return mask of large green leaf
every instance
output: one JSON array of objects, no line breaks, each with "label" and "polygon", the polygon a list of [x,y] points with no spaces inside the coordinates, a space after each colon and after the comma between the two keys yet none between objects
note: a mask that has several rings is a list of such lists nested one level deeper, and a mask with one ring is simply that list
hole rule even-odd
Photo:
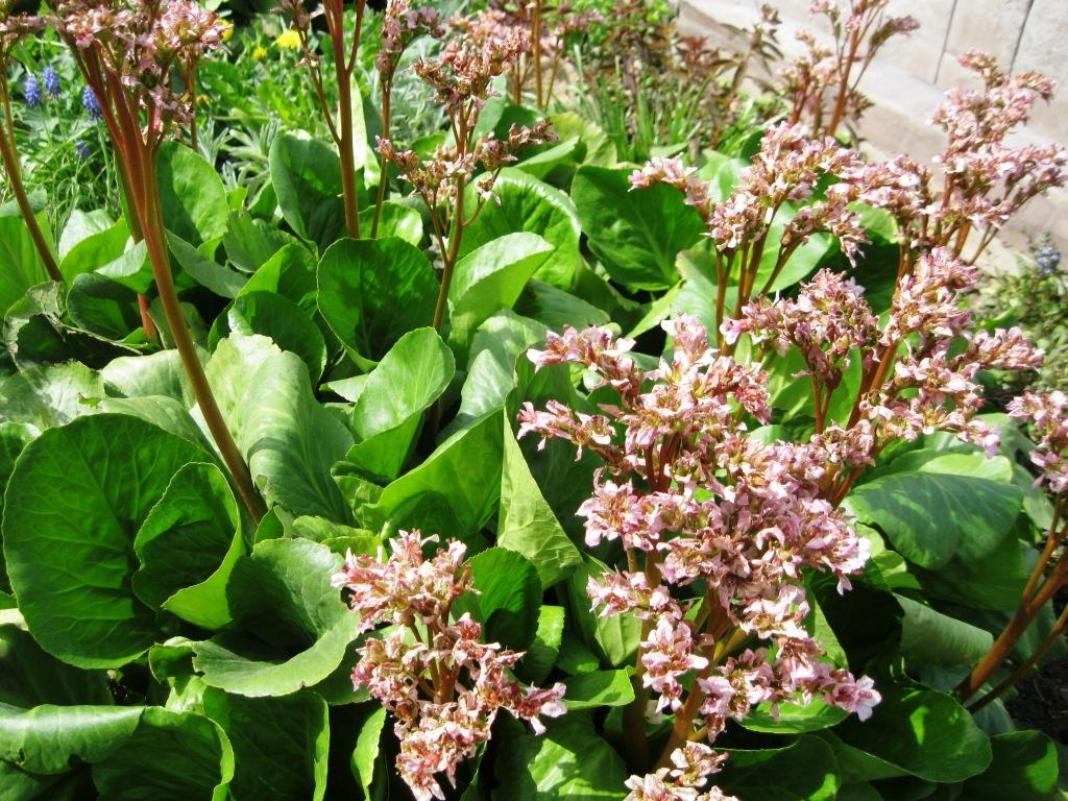
[{"label": "large green leaf", "polygon": [[553,252],[553,245],[535,234],[515,233],[493,240],[458,261],[449,292],[450,341],[465,355],[478,326],[502,309],[511,309],[529,280]]},{"label": "large green leaf", "polygon": [[104,397],[104,389],[99,374],[79,363],[73,362],[68,364],[33,367],[18,372],[0,383],[0,416],[7,421],[29,424],[40,431],[63,425],[78,417],[92,413],[99,400]]},{"label": "large green leaf", "polygon": [[458,598],[454,607],[457,614],[468,612],[484,625],[486,641],[499,642],[506,647],[521,651],[525,649],[533,639],[537,628],[542,586],[533,565],[520,554],[500,548],[490,548],[469,559],[467,563],[472,575],[475,592]]},{"label": "large green leaf", "polygon": [[440,283],[429,261],[422,251],[397,237],[374,240],[341,240],[324,252],[318,268],[319,308],[330,327],[357,361],[366,367],[383,356],[404,333],[432,322]]},{"label": "large green leaf", "polygon": [[164,224],[167,229],[193,245],[220,238],[226,233],[229,210],[225,189],[222,180],[212,167],[195,151],[177,143],[166,143],[160,150],[158,162],[158,177]]},{"label": "large green leaf", "polygon": [[219,726],[207,718],[190,712],[176,712],[158,707],[146,707],[132,735],[92,768],[93,780],[102,797],[116,801],[228,801],[228,786],[234,774],[234,754],[226,735]]},{"label": "large green leaf", "polygon": [[142,567],[133,575],[133,590],[143,602],[154,608],[162,608],[202,628],[219,629],[231,621],[225,592],[227,580],[235,564],[245,551],[237,502],[222,471],[213,464],[192,463],[182,467],[174,476],[161,499],[152,509],[137,533],[133,546]]},{"label": "large green leaf", "polygon": [[589,239],[590,247],[612,278],[631,290],[647,289],[652,290],[665,289],[675,284],[679,278],[674,263],[679,252],[694,246],[706,232],[705,225],[695,210],[685,204],[682,194],[674,188],[660,185],[632,191],[629,181],[630,170],[587,166],[579,169],[572,186],[572,195],[583,230]]},{"label": "large green leaf", "polygon": [[349,450],[346,458],[363,472],[387,482],[398,476],[410,457],[422,425],[423,415],[446,390],[455,372],[455,361],[451,351],[433,328],[416,329],[402,336],[367,378],[352,413],[353,428],[359,441]]},{"label": "large green leaf", "polygon": [[498,517],[497,542],[501,547],[520,553],[533,563],[543,586],[549,587],[566,578],[582,561],[580,552],[564,531],[533,477],[509,423],[505,419],[503,436],[504,448],[500,505]]},{"label": "large green leaf", "polygon": [[730,757],[721,774],[715,777],[716,786],[747,801],[832,801],[836,799],[840,784],[835,757],[830,747],[814,736],[803,736],[785,748],[746,751],[732,750],[728,752]]},{"label": "large green leaf", "polygon": [[271,181],[285,220],[297,235],[325,247],[336,239],[344,227],[341,174],[337,151],[323,142],[285,131],[274,138],[269,155]]},{"label": "large green leaf", "polygon": [[967,781],[964,786],[962,798],[972,801],[1043,801],[1053,798],[1061,774],[1056,744],[1048,737],[1039,731],[1018,731],[997,735],[991,738],[994,759],[986,772]]},{"label": "large green leaf", "polygon": [[306,312],[299,307],[295,301],[275,292],[255,291],[241,294],[230,307],[226,316],[226,323],[230,331],[245,335],[259,334],[270,338],[283,350],[294,352],[306,363],[312,381],[317,381],[327,364],[327,347],[322,332]]},{"label": "large green leaf", "polygon": [[971,666],[981,661],[993,644],[993,637],[989,632],[898,594],[897,601],[905,613],[902,626],[901,652],[911,663],[940,665],[944,667]]},{"label": "large green leaf", "polygon": [[90,763],[102,760],[129,738],[137,727],[143,711],[143,707],[124,707],[101,705],[56,706],[47,704],[25,709],[0,703],[0,758],[32,773],[55,774],[66,772],[75,760]]},{"label": "large green leaf", "polygon": [[564,607],[549,605],[542,605],[539,611],[537,627],[534,638],[527,648],[524,656],[520,663],[521,675],[532,683],[541,684],[549,674],[556,663],[562,645],[566,618],[566,613]]},{"label": "large green leaf", "polygon": [[231,791],[235,799],[261,799],[265,801],[321,801],[325,793],[330,732],[327,705],[320,696],[308,691],[285,698],[265,698],[251,699],[210,688],[204,692],[204,712],[225,731],[233,747],[236,765]]},{"label": "large green leaf", "polygon": [[260,291],[277,293],[290,299],[307,312],[313,312],[316,308],[316,260],[310,250],[302,244],[290,243],[282,247],[257,269],[242,289],[239,295]]},{"label": "large green leaf", "polygon": [[536,274],[539,279],[565,289],[572,287],[575,272],[582,258],[579,249],[581,227],[572,201],[561,191],[516,168],[504,168],[494,184],[495,200],[488,201],[473,223],[465,229],[460,254],[465,255],[495,239],[517,232],[536,234],[552,244],[554,248],[552,255]]},{"label": "large green leaf", "polygon": [[950,695],[929,690],[880,685],[882,700],[869,721],[861,722],[855,718],[848,719],[834,731],[848,745],[846,753],[859,752],[859,758],[873,758],[879,774],[857,777],[874,779],[906,773],[926,781],[946,783],[963,781],[981,773],[991,764],[992,755],[990,741],[977,726],[968,712]]},{"label": "large green leaf", "polygon": [[89,212],[74,209],[61,235],[58,249],[60,271],[69,283],[77,275],[93,271],[111,262],[123,254],[129,235],[128,227],[124,219],[114,223],[103,209]]},{"label": "large green leaf", "polygon": [[235,334],[220,343],[207,369],[209,378],[238,445],[246,457],[253,477],[268,503],[278,503],[294,515],[321,515],[341,521],[349,519],[349,512],[330,474],[332,466],[342,458],[352,444],[352,437],[343,424],[315,400],[306,365],[296,354],[281,351],[266,338],[258,336],[245,337]]},{"label": "large green leaf", "polygon": [[26,708],[30,708],[42,704],[69,705],[102,705],[110,703],[112,698],[108,688],[107,677],[103,671],[84,671],[66,664],[45,653],[25,630],[11,624],[0,625],[0,703]]},{"label": "large green leaf", "polygon": [[605,671],[594,671],[573,676],[564,682],[566,686],[565,702],[569,710],[575,710],[615,706],[625,706],[634,700],[634,690],[629,671],[624,669]]},{"label": "large green leaf", "polygon": [[[416,208],[388,201],[383,204],[380,218],[377,238],[397,237],[416,247],[421,243],[423,236],[423,220]],[[361,233],[369,239],[375,212],[374,207],[369,207],[362,210],[360,214]]]},{"label": "large green leaf", "polygon": [[596,731],[590,718],[583,713],[573,713],[551,722],[545,735],[534,736],[521,724],[509,719],[502,733],[504,742],[495,765],[496,773],[500,786],[494,796],[497,801],[556,801],[560,799],[581,799],[585,801],[618,801],[628,794],[624,786],[628,772],[622,760],[616,752]]},{"label": "large green leaf", "polygon": [[[197,247],[173,233],[168,233],[168,245],[176,263],[192,281],[222,297],[231,299],[237,296],[248,280],[248,276],[218,263],[214,258],[217,240],[213,240],[207,246]],[[212,255],[206,255],[205,251],[211,251]]]},{"label": "large green leaf", "polygon": [[138,656],[155,641],[157,628],[153,613],[134,596],[130,585],[135,568],[133,540],[153,505],[162,498],[171,478],[184,464],[209,458],[199,447],[140,420],[118,415],[93,415],[49,431],[28,446],[20,458],[7,488],[3,528],[5,554],[11,583],[32,634],[47,652],[80,667],[116,667]]},{"label": "large green leaf", "polygon": [[[0,314],[4,313],[31,287],[49,281],[49,277],[20,212],[13,204],[0,207]],[[37,217],[46,238],[50,237],[45,216],[42,211]]]},{"label": "large green leaf", "polygon": [[476,332],[469,353],[467,375],[461,391],[461,405],[454,425],[460,427],[489,413],[503,408],[508,396],[515,384],[515,361],[530,347],[544,339],[545,331],[542,325],[508,311],[502,311],[485,321]]},{"label": "large green leaf", "polygon": [[413,528],[463,539],[478,532],[491,516],[498,501],[501,477],[501,420],[499,414],[492,414],[449,437],[420,465],[387,486],[375,502],[362,508],[363,523],[366,528],[377,530],[388,524],[395,529]]},{"label": "large green leaf", "polygon": [[338,667],[355,635],[356,620],[330,582],[343,560],[326,546],[306,539],[270,539],[257,543],[250,557],[243,558],[233,570],[227,590],[228,600],[237,623],[233,630],[194,645],[194,665],[209,686],[249,697],[284,696],[323,681]]},{"label": "large green leaf", "polygon": [[284,246],[295,241],[293,237],[266,221],[253,218],[247,211],[240,210],[229,214],[227,221],[227,229],[223,239],[223,246],[229,260],[239,269],[245,272],[254,273]]},{"label": "large green leaf", "polygon": [[136,292],[97,273],[88,273],[76,276],[71,284],[67,299],[68,311],[72,322],[88,332],[112,340],[124,340],[142,326],[142,319],[138,309]]},{"label": "large green leaf", "polygon": [[885,532],[896,549],[909,560],[925,568],[937,568],[945,565],[957,554],[963,559],[980,559],[994,551],[1014,524],[1023,500],[1023,492],[1012,483],[1012,465],[1005,457],[986,458],[982,453],[955,453],[917,452],[905,456],[890,465],[890,471],[856,488],[847,501],[862,522],[873,523]]}]

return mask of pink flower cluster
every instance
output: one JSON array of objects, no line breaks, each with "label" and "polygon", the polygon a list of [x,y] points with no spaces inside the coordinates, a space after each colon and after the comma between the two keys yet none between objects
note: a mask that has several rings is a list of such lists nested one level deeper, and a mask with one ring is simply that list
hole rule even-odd
[{"label": "pink flower cluster", "polygon": [[1068,492],[1068,395],[1061,391],[1057,390],[1044,394],[1029,392],[1012,400],[1009,407],[1009,414],[1016,418],[1028,422],[1038,444],[1030,455],[1031,461],[1041,472],[1038,483],[1046,485],[1052,493],[1059,495]]},{"label": "pink flower cluster", "polygon": [[492,724],[501,708],[530,723],[537,733],[545,731],[538,717],[563,715],[563,684],[544,690],[519,685],[510,673],[523,654],[482,642],[482,626],[466,614],[452,620],[453,601],[465,593],[475,592],[464,560],[465,546],[454,540],[427,560],[423,547],[437,539],[412,530],[391,541],[392,555],[385,563],[368,556],[347,555],[343,570],[334,577],[334,585],[348,589],[352,608],[360,617],[359,629],[362,633],[387,625],[381,637],[371,635],[359,650],[360,658],[352,674],[355,687],[364,687],[393,714],[400,748],[396,764],[398,772],[419,801],[445,798],[437,777],[441,773],[455,787],[455,772],[462,761],[475,755],[479,746],[488,741]]},{"label": "pink flower cluster", "polygon": [[18,41],[43,29],[45,23],[43,18],[25,13],[19,10],[22,6],[14,0],[0,0],[0,64],[6,60],[11,49]]},{"label": "pink flower cluster", "polygon": [[184,124],[192,118],[193,98],[173,81],[175,70],[189,70],[209,51],[222,45],[225,26],[220,18],[193,0],[147,0],[143,2],[128,0],[66,0],[55,5],[57,14],[50,22],[71,46],[90,85],[105,84],[102,74],[114,76],[129,98],[110,98],[118,107],[116,114],[144,115],[143,123],[149,138],[157,138],[175,123]]},{"label": "pink flower cluster", "polygon": [[[972,332],[973,316],[961,303],[961,294],[975,286],[977,271],[940,249],[921,256],[914,272],[900,278],[886,324],[881,329],[859,286],[849,278],[825,269],[801,287],[796,299],[770,300],[764,297],[742,309],[739,317],[723,324],[725,337],[731,341],[748,332],[756,343],[769,343],[781,354],[796,346],[804,360],[817,406],[817,431],[837,463],[856,466],[869,464],[892,439],[912,440],[936,430],[951,431],[989,450],[997,450],[998,434],[974,418],[984,403],[976,375],[982,369],[1032,370],[1041,364],[1041,355],[1027,342],[1020,329]],[[854,351],[861,363],[863,377],[850,420],[834,422],[827,419],[829,401]]]},{"label": "pink flower cluster", "polygon": [[[816,187],[822,177],[840,173],[860,163],[857,154],[829,139],[811,140],[804,126],[781,123],[768,129],[751,166],[743,172],[729,199],[713,204],[706,185],[677,159],[655,159],[630,177],[632,186],[638,189],[659,182],[675,186],[685,193],[687,201],[705,219],[716,249],[733,262],[737,256],[741,271],[751,271],[760,266],[761,244],[767,242],[773,225],[782,225],[778,260],[783,263],[816,232],[829,232],[838,237],[844,252],[852,262],[866,239],[858,213],[848,207],[851,197],[835,185],[820,198],[816,197]],[[790,204],[804,204],[790,218],[788,212]]]},{"label": "pink flower cluster", "polygon": [[407,0],[389,0],[382,23],[382,44],[376,59],[376,66],[385,83],[392,80],[404,51],[417,38],[424,35],[440,38],[445,35],[445,30],[441,23],[440,16],[436,10],[429,6],[413,8]]},{"label": "pink flower cluster", "polygon": [[933,119],[947,134],[947,145],[936,161],[941,168],[940,176],[902,156],[888,162],[858,165],[839,176],[856,191],[851,198],[891,212],[897,222],[905,248],[947,247],[961,257],[973,231],[979,234],[968,260],[973,263],[995,237],[998,231],[1032,199],[1053,187],[1064,186],[1068,172],[1068,151],[1057,145],[1022,145],[1008,142],[1012,132],[1028,122],[1036,100],[1050,100],[1054,89],[1053,81],[1033,71],[1011,76],[1002,71],[993,57],[973,50],[962,57],[960,62],[984,81],[982,89],[952,89]]},{"label": "pink flower cluster", "polygon": [[702,325],[685,315],[663,325],[673,340],[673,356],[646,372],[627,354],[633,344],[599,328],[549,335],[545,349],[528,354],[535,365],[579,364],[600,377],[600,386],[613,388],[618,399],[601,405],[599,415],[582,415],[558,403],[540,411],[527,404],[520,413],[520,434],[564,439],[596,452],[606,463],[596,475],[593,495],[580,507],[588,545],[619,539],[628,557],[628,570],[591,578],[587,591],[602,616],[629,613],[645,621],[636,674],[645,688],[657,696],[656,706],[694,724],[682,733],[680,744],[702,735],[712,742],[730,720],[741,720],[759,703],[808,702],[816,697],[866,718],[879,698],[869,679],[859,679],[822,661],[823,651],[804,626],[812,610],[800,577],[804,568],[834,573],[843,591],[869,558],[866,541],[858,538],[845,514],[821,497],[820,481],[826,475],[825,450],[820,444],[766,443],[749,435],[743,420],[746,415],[765,423],[770,415],[765,375],[711,349]]},{"label": "pink flower cluster", "polygon": [[726,758],[724,755],[717,755],[706,745],[692,741],[671,753],[671,766],[660,768],[656,772],[643,777],[633,776],[625,783],[630,792],[624,801],[739,801],[735,797],[725,795],[717,788],[713,787],[701,792],[709,777],[718,772]]}]

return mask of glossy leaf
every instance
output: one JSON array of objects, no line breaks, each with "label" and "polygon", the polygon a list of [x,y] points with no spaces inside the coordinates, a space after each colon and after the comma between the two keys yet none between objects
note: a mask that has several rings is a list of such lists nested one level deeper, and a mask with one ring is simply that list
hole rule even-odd
[{"label": "glossy leaf", "polygon": [[367,367],[384,356],[404,333],[432,322],[439,284],[431,264],[421,251],[401,239],[389,238],[376,240],[341,240],[325,252],[318,268],[319,308],[327,322],[357,362]]},{"label": "glossy leaf", "polygon": [[28,446],[9,481],[4,520],[4,550],[11,583],[31,632],[44,649],[63,660],[82,667],[116,667],[140,655],[155,641],[157,628],[152,611],[134,596],[130,584],[135,569],[134,538],[151,509],[163,496],[174,474],[186,463],[205,460],[208,456],[197,446],[135,418],[115,415],[92,415],[47,432]]},{"label": "glossy leaf", "polygon": [[247,698],[210,688],[204,694],[204,712],[224,730],[232,745],[235,758],[235,771],[230,791],[236,799],[262,799],[266,801],[321,801],[325,794],[330,733],[327,704],[317,695],[308,691],[284,698]]},{"label": "glossy leaf", "polygon": [[421,428],[424,414],[448,387],[455,371],[455,362],[452,352],[432,328],[420,328],[403,335],[366,379],[352,413],[353,429],[358,439],[345,458],[364,472],[388,481],[396,478],[409,459]]},{"label": "glossy leaf", "polygon": [[518,233],[496,239],[471,252],[457,263],[449,294],[450,342],[465,355],[476,330],[488,317],[514,305],[529,280],[553,251],[553,246],[537,235]]},{"label": "glossy leaf", "polygon": [[1023,494],[1012,482],[1011,464],[1003,457],[988,459],[982,454],[934,454],[922,453],[909,455],[891,466],[891,471],[857,487],[849,497],[848,503],[862,521],[876,524],[885,532],[896,549],[909,560],[925,568],[936,568],[946,565],[956,553],[965,559],[980,559],[993,551],[1011,529],[1021,508]]},{"label": "glossy leaf", "polygon": [[522,554],[535,566],[542,584],[549,587],[566,578],[582,561],[580,552],[562,528],[553,511],[543,496],[531,473],[509,423],[505,420],[503,433],[504,451],[500,505],[498,517],[497,543],[502,547]]},{"label": "glossy leaf", "polygon": [[192,463],[182,467],[174,476],[161,499],[152,509],[137,533],[133,546],[142,567],[133,575],[133,590],[143,602],[154,608],[162,608],[202,628],[219,629],[231,621],[225,592],[227,580],[237,561],[245,552],[238,505],[226,478],[219,468],[212,464]]},{"label": "glossy leaf", "polygon": [[579,169],[572,186],[572,195],[583,230],[589,239],[589,246],[613,279],[631,290],[668,288],[677,282],[676,258],[680,252],[695,245],[706,232],[705,225],[695,210],[685,204],[682,194],[674,188],[660,185],[632,191],[629,181],[630,170],[587,166]]}]

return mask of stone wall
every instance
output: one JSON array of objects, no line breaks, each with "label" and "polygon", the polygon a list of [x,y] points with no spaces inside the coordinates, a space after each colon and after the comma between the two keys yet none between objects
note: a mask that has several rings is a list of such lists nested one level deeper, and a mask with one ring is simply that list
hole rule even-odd
[{"label": "stone wall", "polygon": [[[863,91],[876,103],[861,123],[860,132],[876,150],[907,153],[926,160],[940,151],[943,142],[941,132],[927,124],[947,88],[968,78],[956,59],[972,47],[990,52],[1015,71],[1036,69],[1056,79],[1061,90],[1052,104],[1038,104],[1032,124],[1020,138],[1038,143],[1053,141],[1068,144],[1068,22],[1068,0],[894,0],[889,10],[895,14],[911,14],[921,22],[921,29],[909,37],[895,39],[883,50],[862,84]],[[758,0],[680,0],[680,25],[686,33],[709,35],[714,42],[731,45],[731,33],[722,25],[747,26],[757,15]],[[1006,235],[1016,243],[1048,230],[1063,250],[1068,251],[1068,191],[1058,191],[1033,202]],[[826,28],[809,13],[810,0],[771,0],[784,18],[779,41],[788,57],[800,50],[794,35],[800,27],[826,34]]]}]

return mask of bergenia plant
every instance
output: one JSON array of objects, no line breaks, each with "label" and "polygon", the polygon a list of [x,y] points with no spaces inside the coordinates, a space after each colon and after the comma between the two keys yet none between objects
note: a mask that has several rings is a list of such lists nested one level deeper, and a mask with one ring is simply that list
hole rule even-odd
[{"label": "bergenia plant", "polygon": [[[162,208],[158,172],[160,146],[191,123],[195,102],[185,87],[175,83],[175,72],[190,69],[206,52],[221,45],[224,26],[220,18],[192,0],[133,2],[126,0],[69,0],[57,4],[52,23],[69,47],[88,86],[114,146],[121,183],[130,209],[129,227],[134,240],[145,242],[159,298],[172,336],[205,421],[249,512],[258,520],[264,511],[263,503],[211,389],[178,297],[171,268]],[[147,317],[142,296],[142,316]]]},{"label": "bergenia plant", "polygon": [[[433,320],[434,329],[442,329],[452,277],[460,252],[464,231],[477,217],[487,201],[493,199],[493,188],[500,170],[515,159],[521,148],[551,140],[554,136],[548,124],[542,121],[531,127],[512,125],[506,139],[499,139],[492,133],[480,134],[477,126],[487,99],[493,95],[492,81],[507,72],[518,57],[529,48],[529,40],[518,27],[502,22],[500,13],[486,12],[470,20],[453,20],[458,31],[447,41],[437,59],[418,61],[413,68],[435,92],[435,99],[446,110],[452,139],[436,148],[432,156],[424,157],[411,150],[400,150],[388,139],[380,139],[378,147],[386,163],[393,165],[427,206],[433,239],[442,265],[441,285]],[[470,206],[467,195],[468,186],[475,188],[474,207]]]},{"label": "bergenia plant", "polygon": [[[346,37],[345,6],[343,0],[325,0],[315,12],[309,12],[302,0],[280,0],[279,8],[291,22],[303,52],[303,63],[309,71],[314,92],[331,136],[338,151],[341,173],[345,229],[349,237],[359,238],[361,234],[358,177],[356,167],[356,143],[353,118],[353,102],[362,103],[356,77],[367,0],[358,0],[355,4],[355,27],[350,36]],[[326,23],[330,53],[333,63],[337,94],[337,108],[335,114],[322,66],[322,56],[319,51],[319,43],[312,25],[314,17],[322,16]]]},{"label": "bergenia plant", "polygon": [[[822,497],[821,483],[828,470],[826,449],[819,439],[806,444],[767,442],[752,435],[747,422],[766,423],[770,415],[765,376],[710,347],[704,328],[693,318],[681,317],[664,325],[672,340],[672,354],[652,370],[640,370],[628,353],[634,343],[597,328],[549,336],[546,349],[528,354],[535,365],[577,364],[596,375],[594,388],[611,391],[597,415],[583,415],[555,401],[542,411],[528,404],[520,415],[520,433],[564,439],[601,457],[592,497],[580,507],[590,548],[619,539],[626,557],[626,569],[591,578],[586,592],[600,615],[634,614],[644,622],[634,673],[635,697],[625,716],[625,730],[632,763],[665,770],[700,755],[700,779],[710,775],[719,764],[708,749],[731,720],[743,720],[758,704],[808,703],[817,698],[867,718],[879,698],[871,681],[827,662],[824,649],[805,626],[811,611],[802,579],[805,568],[832,573],[843,592],[868,559],[867,543],[858,538],[847,516]],[[657,711],[676,714],[670,737],[655,760],[648,755],[647,718],[651,696]],[[666,774],[674,781],[689,785],[696,779]]]},{"label": "bergenia plant", "polygon": [[0,122],[0,156],[10,189],[29,232],[35,248],[50,279],[62,283],[64,279],[52,250],[42,230],[28,196],[22,177],[22,169],[17,149],[8,73],[12,63],[11,49],[22,39],[43,29],[45,21],[41,17],[29,15],[18,10],[15,0],[0,0],[0,104],[3,116]]}]

